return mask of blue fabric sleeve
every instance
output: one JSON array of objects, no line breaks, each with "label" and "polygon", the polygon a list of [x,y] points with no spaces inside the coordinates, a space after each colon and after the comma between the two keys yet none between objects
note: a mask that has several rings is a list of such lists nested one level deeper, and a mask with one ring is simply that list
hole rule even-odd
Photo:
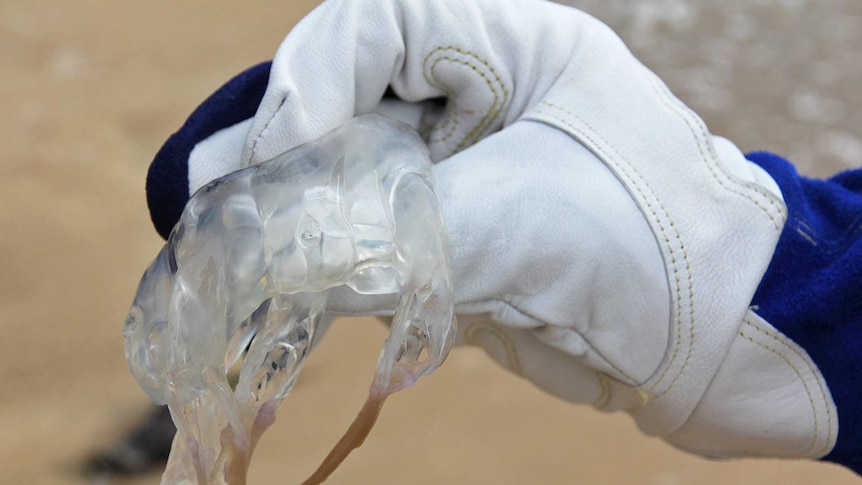
[{"label": "blue fabric sleeve", "polygon": [[849,170],[824,180],[807,178],[800,175],[787,160],[770,153],[748,153],[747,158],[767,171],[779,185],[788,207],[788,220],[781,235],[773,257],[752,302],[761,316],[807,351],[824,376],[838,410],[839,432],[834,449],[822,459],[843,464],[862,476],[862,169]]}]

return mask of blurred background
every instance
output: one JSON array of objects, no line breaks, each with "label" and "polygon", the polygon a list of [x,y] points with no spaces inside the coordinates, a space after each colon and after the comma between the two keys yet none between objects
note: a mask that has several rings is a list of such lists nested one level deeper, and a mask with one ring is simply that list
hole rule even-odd
[{"label": "blurred background", "polygon": [[[169,1],[127,2],[4,0],[0,2],[0,336],[0,484],[157,484],[159,472],[136,478],[83,477],[81,463],[92,452],[116,441],[144,415],[149,404],[128,373],[122,349],[121,325],[141,273],[162,243],[150,226],[143,190],[147,164],[162,142],[204,97],[241,69],[271,56],[284,35],[317,1]],[[628,416],[604,414],[558,401],[497,368],[477,350],[458,349],[438,373],[391,399],[366,444],[338,470],[329,483],[494,484],[856,484],[862,480],[833,465],[749,459],[718,464],[678,452],[658,440],[641,436]],[[769,149],[792,158],[806,174],[823,175],[862,163],[862,2],[846,0],[607,1],[570,1],[614,26],[640,58],[668,82],[674,92],[703,116],[713,132],[732,139],[745,150]],[[337,323],[317,352],[254,457],[249,484],[298,483],[316,466],[362,405],[385,331],[373,321],[358,319]]]}]

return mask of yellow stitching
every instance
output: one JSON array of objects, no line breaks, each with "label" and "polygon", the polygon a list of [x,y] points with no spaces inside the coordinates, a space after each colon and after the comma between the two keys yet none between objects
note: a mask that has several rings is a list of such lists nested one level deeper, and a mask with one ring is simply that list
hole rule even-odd
[{"label": "yellow stitching", "polygon": [[[821,393],[822,399],[826,402],[827,424],[827,438],[823,448],[827,448],[832,441],[832,426],[833,418],[832,411],[828,403],[827,392],[824,386],[822,379],[818,377],[818,371],[811,367],[808,357],[801,352],[796,348],[787,344],[776,334],[774,334],[767,329],[761,327],[754,322],[748,316],[744,319],[744,323],[774,340],[786,348],[790,350],[799,357],[801,361],[805,363],[812,375],[814,375]],[[817,421],[815,416],[815,426]]]},{"label": "yellow stitching", "polygon": [[468,344],[473,345],[482,346],[477,342],[476,335],[482,332],[486,332],[496,339],[501,343],[506,354],[507,360],[513,372],[519,375],[523,375],[523,371],[517,351],[514,345],[505,333],[496,327],[491,325],[483,324],[475,324],[465,329],[465,336]]},{"label": "yellow stitching", "polygon": [[[656,78],[647,75],[647,79],[658,96],[668,109],[673,111],[684,121],[694,137],[699,141],[698,148],[711,173],[718,183],[732,192],[742,196],[752,202],[765,213],[780,231],[781,226],[777,223],[770,211],[749,195],[730,188],[718,177],[716,170],[717,167],[728,180],[735,181],[721,166],[715,167],[711,162],[717,159],[717,154],[712,150],[708,150],[711,156],[707,156],[702,145],[703,141],[708,139],[709,135],[703,123],[694,123],[698,128],[693,127],[688,115],[689,109],[670,93]],[[775,203],[775,198],[764,189],[756,185],[751,185],[747,187],[761,194],[779,214],[784,211]],[[701,133],[699,139],[697,132]]]},{"label": "yellow stitching", "polygon": [[435,77],[433,80],[429,74],[434,69],[428,67],[429,60],[435,54],[443,50],[453,50],[459,53],[459,50],[453,46],[438,46],[426,55],[423,61],[423,76],[428,84],[439,88],[445,93],[448,101],[451,101],[454,106],[451,109],[447,106],[444,120],[441,126],[447,124],[449,119],[454,119],[452,128],[440,139],[432,140],[429,137],[429,142],[443,142],[447,140],[455,130],[458,124],[457,109],[457,97],[453,91],[441,83]]},{"label": "yellow stitching", "polygon": [[641,399],[641,405],[644,406],[648,404],[651,400],[650,395],[645,391],[641,389],[640,389],[636,391],[638,392],[638,394]]},{"label": "yellow stitching", "polygon": [[[470,136],[484,124],[490,126],[503,110],[506,105],[509,98],[509,92],[501,78],[491,64],[472,51],[466,51],[454,46],[441,47],[436,49],[426,57],[426,62],[429,57],[436,52],[444,50],[449,50],[464,55],[471,56],[487,68],[494,77],[503,93],[503,101],[499,103],[500,108],[495,111],[489,111],[473,131],[466,136],[462,144],[467,142]],[[494,94],[496,105],[497,94],[493,89],[491,81],[471,64],[464,63],[482,76]],[[477,133],[476,140],[480,137],[482,133]],[[460,144],[456,151],[464,147]],[[493,114],[489,120],[487,117]]]},{"label": "yellow stitching", "polygon": [[[457,101],[453,91],[444,85],[434,74],[434,69],[439,62],[444,60],[464,65],[472,70],[484,79],[495,100],[488,111],[479,122],[459,143],[453,151],[457,152],[477,141],[499,116],[508,104],[509,93],[504,83],[493,67],[486,61],[473,52],[467,51],[451,46],[441,47],[436,48],[425,57],[424,64],[427,68],[422,70],[426,80],[431,85],[437,87],[449,96],[455,106],[447,107],[447,118],[454,117],[453,125],[442,138],[434,141],[445,141],[454,133],[458,120],[456,112]],[[428,64],[431,57],[441,51],[451,51],[471,57],[486,67],[494,77],[492,81],[487,74],[479,70],[478,66],[470,61],[446,56],[437,57],[429,67]],[[494,88],[494,79],[499,85],[499,90],[503,92],[502,102],[498,91]]]},{"label": "yellow stitching", "polygon": [[[778,356],[790,366],[797,375],[803,386],[807,395],[811,407],[814,420],[814,433],[811,444],[803,453],[809,453],[815,446],[819,432],[817,415],[813,397],[808,386],[799,370],[785,355],[766,344],[757,341],[746,335],[741,329],[738,334],[749,341]],[[753,328],[762,332],[762,330],[756,327],[746,320],[745,323]]]},{"label": "yellow stitching", "polygon": [[[682,375],[688,364],[693,353],[695,338],[695,313],[693,280],[691,274],[691,268],[688,255],[684,244],[680,238],[680,249],[682,252],[688,278],[690,325],[689,330],[689,345],[686,356],[681,367],[676,375],[665,390],[655,396],[655,399],[662,397],[670,391],[678,380]],[[650,391],[656,388],[663,378],[669,371],[669,365],[654,385],[650,387]],[[674,221],[668,215],[669,224],[678,237],[680,235],[676,229]],[[679,280],[677,276],[677,284],[679,284]]]},{"label": "yellow stitching", "polygon": [[[436,142],[443,142],[448,140],[455,132],[459,122],[460,118],[457,113],[457,97],[453,91],[442,83],[433,72],[440,61],[448,61],[466,66],[481,76],[486,82],[494,98],[489,113],[493,111],[499,101],[499,96],[491,84],[491,80],[478,70],[476,66],[466,61],[453,58],[451,57],[444,56],[436,58],[428,69],[428,73],[433,79],[433,81],[426,77],[426,82],[443,90],[452,101],[454,106],[446,108],[448,118],[454,119],[450,129],[442,138],[429,141]],[[459,147],[465,143],[466,137],[459,143]],[[475,126],[471,133],[476,130]],[[455,152],[459,151],[456,147]],[[489,115],[486,113],[485,118]]]},{"label": "yellow stitching", "polygon": [[816,439],[819,434],[816,413],[816,407],[811,393],[800,372],[787,357],[780,352],[763,343],[757,341],[750,337],[745,335],[744,331],[740,330],[739,335],[754,344],[759,346],[768,351],[778,356],[788,364],[794,371],[799,379],[802,383],[810,403],[814,420],[815,433],[812,437],[812,441],[809,447],[804,451],[806,453],[812,450],[816,444]]},{"label": "yellow stitching", "polygon": [[[660,200],[656,197],[656,202],[667,218],[675,234],[684,258],[689,285],[690,331],[689,336],[690,342],[687,353],[682,365],[666,389],[655,396],[656,400],[668,393],[685,371],[692,355],[695,341],[695,323],[693,282],[691,278],[690,265],[684,243],[680,238],[673,222]],[[679,278],[674,251],[668,246],[670,256],[676,282],[677,304],[677,337],[672,354],[663,372],[647,391],[653,391],[664,381],[678,355],[681,336],[680,321],[679,321],[681,310]],[[704,161],[715,179],[724,187],[723,181],[719,179],[710,161],[703,149],[702,142],[706,136],[701,125],[701,132],[702,138],[698,138],[697,134],[685,113],[672,106],[667,99],[667,95],[659,91],[655,79],[650,79],[660,99],[666,106],[677,114],[689,128],[694,136],[698,141],[698,148]],[[600,134],[585,121],[566,109],[548,102],[542,102],[542,104],[561,111],[582,122],[599,138],[616,151],[612,144],[602,138]],[[656,222],[667,243],[671,242],[652,205],[644,195],[638,184],[634,184],[636,190],[641,194],[644,202],[656,218]],[[537,111],[561,122],[591,141],[597,150],[604,150],[593,142],[590,136],[579,130],[566,120],[547,112]],[[647,180],[642,177],[636,167],[632,166],[627,167],[621,163],[617,167],[626,174],[627,168],[633,171],[650,192],[654,195]],[[742,194],[767,214],[777,230],[781,228],[768,208],[763,207],[754,199],[746,194]],[[783,215],[783,211],[775,205],[773,198],[766,196],[767,200]],[[760,188],[752,187],[756,192],[760,192]]]},{"label": "yellow stitching", "polygon": [[[490,122],[493,122],[502,110],[502,108],[497,108],[499,101],[499,96],[491,84],[491,80],[483,73],[477,69],[475,65],[465,61],[444,56],[436,59],[431,68],[434,80],[440,88],[447,92],[451,92],[449,89],[443,88],[440,82],[433,73],[433,68],[441,61],[448,61],[466,66],[481,76],[486,82],[494,97],[494,101],[491,108],[480,121],[459,143],[453,151],[456,152],[471,144],[474,140],[480,136],[480,129],[484,130]],[[450,137],[454,132],[454,126],[448,135],[444,139]],[[489,123],[489,116],[491,118]]]},{"label": "yellow stitching", "polygon": [[[688,364],[693,351],[695,334],[694,299],[693,282],[691,278],[690,265],[684,243],[680,238],[673,222],[660,200],[656,197],[649,184],[641,175],[635,167],[629,165],[619,164],[619,169],[623,171],[628,178],[634,178],[628,171],[633,171],[647,188],[668,221],[683,254],[689,286],[690,314],[689,348],[683,364],[667,389],[655,396],[656,400],[669,392]],[[676,295],[676,327],[677,335],[672,354],[663,372],[647,391],[651,391],[664,381],[678,355],[682,337],[680,316],[682,312],[681,304],[681,284],[675,251],[671,249],[668,251],[674,272]],[[665,240],[666,246],[670,248],[671,240],[654,207],[638,184],[634,184],[634,188],[640,193],[641,197],[654,217]],[[549,112],[538,110],[537,113],[547,115],[569,127],[591,142],[597,150],[603,151],[588,134],[582,132],[566,120]],[[566,109],[543,100],[542,104],[561,111],[581,121],[609,146],[614,147],[605,140],[585,121]]]},{"label": "yellow stitching", "polygon": [[[707,140],[709,135],[702,123],[695,123],[696,128],[690,119],[688,107],[684,109],[671,101],[676,99],[654,78],[650,76],[645,76],[661,102],[684,122],[697,141],[697,146],[702,158],[713,177],[722,187],[731,192],[747,199],[753,203],[767,215],[777,230],[781,230],[782,225],[775,218],[771,211],[748,193],[744,193],[737,188],[726,184],[718,175],[716,169],[720,170],[725,177],[736,185],[735,179],[725,172],[724,167],[714,167],[712,161],[717,159],[717,155],[711,149],[708,157],[702,143]],[[767,195],[765,190],[755,185],[746,186],[761,194],[777,212],[784,213],[776,204],[774,197]],[[675,100],[681,105],[681,101]]]},{"label": "yellow stitching", "polygon": [[[681,283],[677,266],[677,260],[673,250],[668,250],[674,272],[676,283],[675,287],[677,295],[676,301],[677,317],[677,335],[674,345],[674,349],[664,371],[648,391],[655,389],[664,379],[677,357],[682,338],[680,316],[682,312],[680,289]],[[642,188],[638,184],[634,184],[634,188],[640,193],[643,200],[654,217],[665,240],[666,246],[670,248],[671,240],[653,205],[645,195]],[[548,112],[538,111],[539,114],[544,114],[557,120],[580,134],[595,145],[596,150],[604,150],[596,144],[590,136],[578,129],[566,120]],[[628,171],[634,171],[638,178],[640,178],[650,191],[654,198],[655,196],[648,184],[634,167],[625,165],[619,165],[620,170],[626,173],[627,177],[632,178]],[[591,129],[590,125],[566,109],[543,100],[542,104],[559,110],[582,121]],[[689,350],[689,354],[686,358],[686,364],[690,356],[693,345],[694,327],[694,321],[692,317],[690,333],[691,343]],[[683,243],[679,238],[678,232],[675,237],[683,251],[686,262],[689,269]],[[670,220],[666,210],[656,196],[656,201],[666,218]],[[656,397],[660,397],[670,390],[669,388]],[[691,290],[691,280],[689,272],[689,286]],[[690,290],[690,294],[693,303],[693,295]]]},{"label": "yellow stitching", "polygon": [[[458,111],[457,107],[458,103],[456,94],[449,87],[442,84],[436,79],[432,79],[430,73],[423,69],[423,76],[428,84],[432,86],[437,87],[443,91],[447,99],[447,104],[445,111],[444,119],[441,124],[441,132],[443,127],[449,124],[450,128],[439,138],[431,138],[430,132],[428,138],[428,143],[435,143],[446,142],[456,130],[459,123]],[[425,60],[426,65],[431,54],[429,53]],[[427,71],[431,71],[430,67]],[[433,133],[433,129],[429,131]]]}]

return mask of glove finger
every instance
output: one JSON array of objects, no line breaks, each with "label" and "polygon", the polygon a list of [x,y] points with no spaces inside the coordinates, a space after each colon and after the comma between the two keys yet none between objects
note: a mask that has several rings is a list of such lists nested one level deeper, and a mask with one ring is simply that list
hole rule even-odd
[{"label": "glove finger", "polygon": [[299,23],[283,42],[274,60],[271,82],[251,129],[243,153],[244,164],[257,163],[304,142],[312,140],[354,116],[373,111],[389,86],[400,99],[411,102],[446,97],[446,110],[430,110],[430,127],[426,135],[434,160],[443,159],[509,124],[531,105],[536,103],[557,79],[576,48],[584,48],[585,43],[577,41],[586,24],[598,22],[577,10],[542,1],[495,0],[414,2],[403,0],[376,0],[372,1],[328,0]]}]

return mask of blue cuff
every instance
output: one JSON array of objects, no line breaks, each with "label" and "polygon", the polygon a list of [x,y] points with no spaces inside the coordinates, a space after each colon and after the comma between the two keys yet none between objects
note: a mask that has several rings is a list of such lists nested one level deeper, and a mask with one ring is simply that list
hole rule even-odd
[{"label": "blue cuff", "polygon": [[838,410],[839,432],[834,449],[822,459],[843,464],[862,476],[862,169],[848,170],[825,180],[801,177],[787,160],[769,153],[748,153],[747,158],[767,171],[779,185],[788,207],[788,220],[781,235],[773,258],[752,302],[757,308],[757,313],[806,350],[823,374]]},{"label": "blue cuff", "polygon": [[157,231],[163,238],[167,239],[172,229],[176,225],[189,198],[188,159],[196,144],[218,131],[236,124],[254,116],[263,97],[269,78],[271,62],[265,62],[249,68],[231,79],[208,98],[192,113],[180,129],[170,137],[159,150],[149,168],[146,184],[146,194],[151,217]]}]

